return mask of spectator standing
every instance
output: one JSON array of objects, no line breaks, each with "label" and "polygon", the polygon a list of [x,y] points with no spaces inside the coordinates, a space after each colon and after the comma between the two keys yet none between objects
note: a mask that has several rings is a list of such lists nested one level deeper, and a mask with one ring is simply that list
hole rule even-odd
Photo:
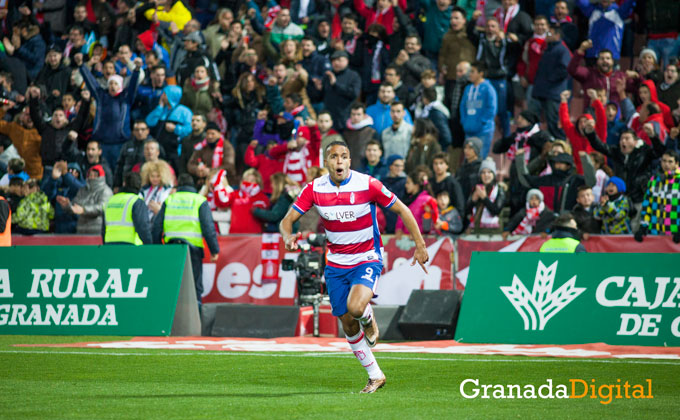
[{"label": "spectator standing", "polygon": [[151,130],[152,136],[155,138],[166,153],[166,159],[174,168],[177,164],[179,144],[181,138],[187,136],[191,131],[191,120],[193,113],[190,109],[180,103],[182,95],[182,89],[178,86],[169,85],[163,88],[163,93],[160,98],[158,106],[149,114],[146,117],[145,121]]},{"label": "spectator standing", "polygon": [[568,77],[567,67],[571,59],[571,54],[561,38],[561,29],[557,24],[552,24],[546,36],[546,48],[537,65],[532,93],[535,102],[530,102],[530,109],[539,116],[544,113],[548,126],[548,130],[554,138],[564,138],[564,132],[558,127],[560,100],[560,93],[567,89]]},{"label": "spectator standing", "polygon": [[469,77],[470,84],[465,88],[460,103],[460,120],[466,137],[476,137],[482,140],[483,146],[479,157],[483,159],[488,155],[495,129],[494,116],[496,115],[498,103],[496,91],[492,85],[485,78],[486,67],[480,62],[476,62],[471,65]]},{"label": "spectator standing", "polygon": [[620,59],[623,36],[624,22],[632,12],[636,2],[635,0],[623,0],[620,6],[613,0],[602,0],[598,3],[591,3],[587,0],[577,0],[577,5],[589,21],[588,38],[592,43],[585,53],[586,58],[594,59],[599,56],[600,51],[607,49],[611,52],[613,60],[617,61]]},{"label": "spectator standing", "polygon": [[680,205],[676,199],[680,194],[680,170],[678,166],[680,159],[678,153],[674,151],[668,150],[661,157],[661,170],[650,179],[647,185],[641,209],[641,218],[640,227],[635,233],[635,240],[641,242],[646,234],[658,235],[672,235],[674,243],[680,243]]},{"label": "spectator standing", "polygon": [[405,116],[408,115],[403,102],[399,101],[393,101],[390,106],[390,111],[391,125],[383,130],[380,136],[385,155],[390,156],[395,155],[405,156],[408,152],[410,145],[413,129],[413,125],[404,120]]},{"label": "spectator standing", "polygon": [[127,87],[123,87],[123,77],[116,75],[110,76],[108,80],[108,89],[101,88],[96,81],[89,68],[85,65],[80,66],[80,72],[89,91],[97,104],[97,108],[93,125],[92,137],[100,141],[104,157],[111,167],[115,167],[123,144],[130,138],[130,110],[135,99],[141,64],[141,59],[136,59],[136,67]]}]

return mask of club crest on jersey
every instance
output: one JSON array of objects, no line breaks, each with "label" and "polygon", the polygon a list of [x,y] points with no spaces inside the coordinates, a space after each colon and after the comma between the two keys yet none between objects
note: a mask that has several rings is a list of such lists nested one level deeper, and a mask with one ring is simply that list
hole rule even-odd
[{"label": "club crest on jersey", "polygon": [[355,202],[355,196],[353,191],[350,195],[350,204],[354,204]]}]

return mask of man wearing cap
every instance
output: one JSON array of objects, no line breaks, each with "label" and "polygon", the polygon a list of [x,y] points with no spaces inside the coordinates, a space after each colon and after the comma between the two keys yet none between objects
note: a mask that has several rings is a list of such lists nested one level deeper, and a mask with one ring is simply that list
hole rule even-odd
[{"label": "man wearing cap", "polygon": [[95,165],[88,170],[87,177],[87,182],[85,186],[79,190],[72,202],[66,198],[60,204],[74,214],[79,216],[76,231],[79,234],[101,234],[101,229],[103,221],[104,209],[109,200],[114,195],[110,187],[106,184],[104,171],[101,165]]},{"label": "man wearing cap", "polygon": [[206,133],[205,138],[194,146],[194,150],[187,165],[187,172],[197,178],[202,182],[209,176],[210,170],[214,168],[225,169],[231,184],[236,182],[235,158],[235,154],[233,146],[225,140],[217,124],[213,122],[209,122],[206,127]]},{"label": "man wearing cap", "polygon": [[219,81],[220,77],[216,67],[201,45],[203,44],[203,39],[199,31],[194,31],[184,37],[184,48],[186,55],[179,66],[177,71],[178,83],[181,87],[187,79],[188,81],[194,72],[195,68],[201,65],[205,66],[208,70],[212,79]]},{"label": "man wearing cap", "polygon": [[60,103],[62,94],[65,93],[70,83],[71,70],[64,65],[62,61],[62,49],[56,44],[51,44],[48,48],[45,60],[46,64],[40,71],[36,77],[35,84],[39,86],[45,86],[47,93],[47,105],[51,110]]},{"label": "man wearing cap", "polygon": [[121,190],[110,199],[106,205],[102,227],[102,236],[104,244],[124,244],[139,245],[152,243],[148,214],[149,211],[144,201],[139,195],[141,187],[141,178],[139,174],[134,172],[126,172]]},{"label": "man wearing cap", "polygon": [[153,243],[159,244],[163,242],[167,244],[178,243],[189,244],[189,249],[198,303],[200,308],[203,289],[202,274],[202,262],[204,255],[204,237],[211,254],[211,261],[216,262],[220,251],[210,207],[204,196],[197,194],[192,176],[188,174],[181,174],[178,179],[177,191],[169,196],[164,202],[153,223],[152,232]]},{"label": "man wearing cap", "polygon": [[[361,87],[361,80],[359,75],[354,71],[348,68],[349,62],[349,56],[347,52],[343,51],[335,51],[331,56],[331,64],[332,70],[326,71],[322,81],[322,91],[315,91],[315,95],[318,95],[323,98],[323,102],[326,108],[330,113],[336,130],[340,131],[344,129],[344,125],[349,117],[349,108],[359,95]],[[312,102],[317,102],[314,98]]]}]

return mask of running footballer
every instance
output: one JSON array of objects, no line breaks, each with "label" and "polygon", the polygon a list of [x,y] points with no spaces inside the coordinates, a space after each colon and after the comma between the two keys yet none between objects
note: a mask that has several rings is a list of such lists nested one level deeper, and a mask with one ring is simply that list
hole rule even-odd
[{"label": "running footballer", "polygon": [[302,234],[292,234],[292,224],[314,205],[320,215],[328,240],[327,263],[324,274],[333,314],[341,320],[346,337],[354,354],[368,373],[369,381],[360,393],[371,393],[384,386],[386,379],[371,351],[378,339],[379,333],[370,303],[383,267],[381,249],[382,243],[376,220],[376,203],[395,212],[400,216],[416,244],[412,266],[417,261],[426,272],[425,264],[428,260],[426,246],[416,222],[410,210],[378,180],[368,175],[350,170],[350,151],[343,141],[334,141],[327,146],[325,163],[330,175],[317,178],[305,186],[281,223],[280,229],[287,250],[298,249],[297,241]]}]

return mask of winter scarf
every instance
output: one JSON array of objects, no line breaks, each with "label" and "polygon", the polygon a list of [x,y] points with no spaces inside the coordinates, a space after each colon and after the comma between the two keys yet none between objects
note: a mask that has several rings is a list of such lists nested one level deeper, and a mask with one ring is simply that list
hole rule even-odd
[{"label": "winter scarf", "polygon": [[527,142],[527,141],[531,136],[540,131],[540,128],[538,124],[534,124],[530,129],[522,132],[518,131],[516,135],[514,140],[514,144],[512,144],[507,152],[507,156],[510,161],[514,161],[516,154],[520,148],[520,144],[523,144],[525,163],[529,163],[528,162],[530,158],[530,153],[531,149]]},{"label": "winter scarf", "polygon": [[541,214],[545,208],[545,205],[543,201],[541,201],[539,207],[535,208],[530,207],[528,201],[526,204],[526,214],[525,216],[517,227],[512,233],[515,235],[530,235],[533,231],[533,229],[539,219]]},{"label": "winter scarf", "polygon": [[[223,163],[224,143],[224,138],[220,137],[216,144],[214,148],[212,162],[211,167],[214,168],[220,167]],[[203,141],[196,144],[195,150],[201,150],[206,147],[208,147],[207,139],[204,139]]]}]

